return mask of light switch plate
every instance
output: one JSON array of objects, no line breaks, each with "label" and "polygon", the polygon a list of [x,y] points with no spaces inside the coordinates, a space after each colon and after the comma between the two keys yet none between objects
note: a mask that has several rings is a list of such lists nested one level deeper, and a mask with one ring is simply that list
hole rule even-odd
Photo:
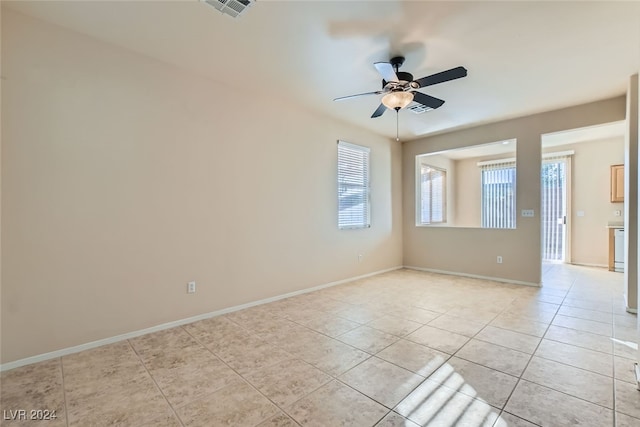
[{"label": "light switch plate", "polygon": [[524,217],[534,217],[534,210],[532,209],[523,209],[521,212],[521,216]]}]

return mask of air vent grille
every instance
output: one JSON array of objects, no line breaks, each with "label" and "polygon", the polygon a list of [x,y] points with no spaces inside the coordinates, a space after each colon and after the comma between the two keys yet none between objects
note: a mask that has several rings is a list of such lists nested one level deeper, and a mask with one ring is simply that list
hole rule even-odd
[{"label": "air vent grille", "polygon": [[420,114],[433,110],[433,109],[427,106],[414,102],[413,104],[406,108],[416,114]]},{"label": "air vent grille", "polygon": [[200,0],[221,12],[235,18],[241,15],[248,7],[252,5],[256,0]]}]

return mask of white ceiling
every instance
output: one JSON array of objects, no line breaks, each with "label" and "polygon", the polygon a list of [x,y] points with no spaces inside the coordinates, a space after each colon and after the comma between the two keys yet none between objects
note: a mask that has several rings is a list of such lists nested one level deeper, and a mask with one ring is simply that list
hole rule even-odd
[{"label": "white ceiling", "polygon": [[406,110],[400,112],[401,139],[408,140],[453,129],[546,111],[625,94],[629,76],[640,71],[640,2],[524,1],[501,2],[413,1],[284,1],[260,0],[238,19],[230,18],[195,0],[177,1],[84,1],[2,2],[4,6],[190,70],[245,91],[248,103],[252,92],[274,95],[274,109],[281,103],[288,103],[369,129],[382,135],[395,137],[395,112],[389,111],[378,119],[369,119],[379,102],[379,96],[366,97],[340,102],[331,101],[336,97],[380,89],[380,78],[372,64],[400,54],[407,58],[403,70],[410,72],[417,78],[461,65],[468,69],[468,77],[421,89],[426,93],[447,101],[440,109],[418,115]]}]

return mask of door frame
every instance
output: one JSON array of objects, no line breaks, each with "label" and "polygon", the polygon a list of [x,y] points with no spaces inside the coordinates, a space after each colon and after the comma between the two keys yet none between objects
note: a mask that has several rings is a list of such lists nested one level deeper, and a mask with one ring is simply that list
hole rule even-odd
[{"label": "door frame", "polygon": [[[571,161],[574,151],[570,150],[571,151],[553,152],[542,153],[541,163],[540,167],[541,171],[545,163],[551,163],[553,158],[560,158],[565,163],[564,174],[564,198],[565,206],[564,208],[565,214],[563,250],[562,258],[556,262],[571,263],[571,242],[572,196],[571,192],[572,184],[572,161]],[[540,219],[541,229],[540,237],[543,244],[544,233],[543,216],[541,211]],[[541,184],[541,210],[543,205],[542,200],[544,192]],[[543,259],[542,262],[550,262]]]}]

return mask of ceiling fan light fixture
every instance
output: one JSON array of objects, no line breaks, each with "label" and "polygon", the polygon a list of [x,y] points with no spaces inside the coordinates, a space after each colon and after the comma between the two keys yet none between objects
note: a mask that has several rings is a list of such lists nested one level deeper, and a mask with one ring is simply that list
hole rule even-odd
[{"label": "ceiling fan light fixture", "polygon": [[412,102],[414,97],[413,93],[404,91],[395,91],[387,94],[383,97],[381,101],[387,108],[396,110],[404,108]]}]

